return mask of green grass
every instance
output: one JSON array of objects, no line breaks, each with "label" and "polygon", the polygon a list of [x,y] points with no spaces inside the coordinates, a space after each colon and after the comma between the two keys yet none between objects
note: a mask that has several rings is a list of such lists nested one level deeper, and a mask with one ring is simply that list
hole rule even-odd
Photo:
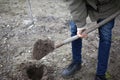
[{"label": "green grass", "polygon": [[106,78],[109,79],[113,78],[112,77],[110,73],[108,71],[106,74]]}]

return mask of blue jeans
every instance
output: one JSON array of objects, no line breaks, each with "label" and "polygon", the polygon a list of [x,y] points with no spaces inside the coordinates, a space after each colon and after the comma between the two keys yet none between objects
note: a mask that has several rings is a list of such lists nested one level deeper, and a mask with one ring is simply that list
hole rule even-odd
[{"label": "blue jeans", "polygon": [[[99,75],[105,75],[105,73],[107,69],[108,62],[110,49],[111,45],[112,30],[112,29],[114,26],[114,19],[112,20],[99,28],[98,31],[99,29],[99,38],[100,38],[99,42],[98,57],[97,71],[96,74]],[[74,63],[81,63],[82,61],[81,53],[83,52],[81,51],[82,45],[82,38],[81,40],[80,38],[72,42],[72,58]],[[77,33],[77,28],[74,22],[72,20],[70,23],[71,32],[71,36],[75,36]],[[101,22],[103,20],[98,20],[97,23]]]}]

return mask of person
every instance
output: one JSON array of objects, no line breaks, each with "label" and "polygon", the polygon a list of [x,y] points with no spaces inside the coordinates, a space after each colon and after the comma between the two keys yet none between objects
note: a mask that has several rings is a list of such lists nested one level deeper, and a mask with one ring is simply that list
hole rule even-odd
[{"label": "person", "polygon": [[[89,16],[92,21],[97,21],[98,24],[100,22],[111,15],[120,9],[120,4],[119,0],[66,0],[69,4],[69,8],[73,19],[74,20],[70,21],[71,35],[72,36],[78,35],[79,36],[83,38],[87,37],[87,34],[85,33],[84,32],[86,28],[83,27],[86,25],[86,18]],[[105,76],[105,74],[107,70],[108,63],[109,57],[109,55],[111,44],[112,30],[114,26],[115,20],[113,19],[98,29],[99,33],[99,37],[100,39],[99,41],[98,56],[97,70],[96,71],[95,80],[107,80]],[[68,77],[72,75],[77,71],[81,69],[82,57],[81,58],[82,39],[80,38],[72,42],[72,60],[71,64],[67,65],[69,66],[63,70],[62,75],[64,77]]]}]

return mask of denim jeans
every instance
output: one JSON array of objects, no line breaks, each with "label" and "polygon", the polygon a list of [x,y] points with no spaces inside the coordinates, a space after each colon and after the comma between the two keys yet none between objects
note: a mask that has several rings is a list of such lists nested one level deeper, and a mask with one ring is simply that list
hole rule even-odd
[{"label": "denim jeans", "polygon": [[[99,75],[105,75],[105,73],[107,69],[108,62],[110,49],[111,45],[112,30],[112,29],[114,26],[114,19],[112,20],[99,28],[98,31],[99,29],[99,38],[100,38],[99,42],[98,57],[97,71],[96,74]],[[72,42],[72,58],[74,63],[81,63],[82,61],[81,53],[83,52],[81,51],[82,45],[82,39],[80,38]],[[77,28],[75,23],[73,22],[75,21],[71,21],[70,24],[71,32],[71,36],[73,36],[77,34]],[[99,20],[98,19],[97,23],[101,22],[103,19]]]}]

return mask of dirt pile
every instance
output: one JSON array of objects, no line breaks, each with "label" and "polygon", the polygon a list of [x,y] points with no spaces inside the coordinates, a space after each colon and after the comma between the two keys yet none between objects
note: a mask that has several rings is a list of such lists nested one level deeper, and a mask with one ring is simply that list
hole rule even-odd
[{"label": "dirt pile", "polygon": [[49,53],[53,51],[54,49],[54,42],[48,39],[44,40],[38,39],[40,40],[36,41],[35,45],[34,43],[33,54],[33,58],[39,60],[45,56]]}]

